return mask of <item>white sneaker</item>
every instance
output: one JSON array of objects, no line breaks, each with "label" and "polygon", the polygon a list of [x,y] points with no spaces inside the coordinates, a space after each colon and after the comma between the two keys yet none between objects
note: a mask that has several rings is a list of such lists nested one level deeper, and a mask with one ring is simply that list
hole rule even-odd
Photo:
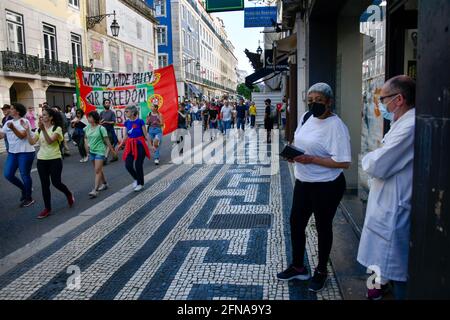
[{"label": "white sneaker", "polygon": [[103,191],[108,189],[108,184],[102,184],[98,189],[97,191]]},{"label": "white sneaker", "polygon": [[132,185],[133,188],[136,188],[138,186],[138,182],[136,181],[134,181]]},{"label": "white sneaker", "polygon": [[89,194],[90,198],[96,198],[98,195],[98,191],[94,190],[92,190]]},{"label": "white sneaker", "polygon": [[142,190],[143,188],[143,186],[141,185],[137,185],[134,189],[135,192],[138,192]]},{"label": "white sneaker", "polygon": [[159,159],[155,159],[155,162],[154,160],[155,165],[159,165]]},{"label": "white sneaker", "polygon": [[81,159],[80,162],[80,163],[84,163],[88,162],[89,158],[87,157],[85,157]]}]

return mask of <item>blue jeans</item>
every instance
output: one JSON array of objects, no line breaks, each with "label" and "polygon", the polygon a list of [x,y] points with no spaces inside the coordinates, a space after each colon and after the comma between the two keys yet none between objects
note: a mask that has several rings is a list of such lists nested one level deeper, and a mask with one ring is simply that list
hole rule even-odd
[{"label": "blue jeans", "polygon": [[[4,169],[4,175],[6,179],[20,189],[22,193],[22,197],[26,200],[32,200],[32,185],[31,170],[32,166],[35,156],[35,152],[28,152],[26,153],[8,153],[8,155]],[[15,176],[17,169],[19,169],[22,181]]]},{"label": "blue jeans", "polygon": [[148,131],[150,138],[152,141],[156,139],[159,140],[159,144],[158,149],[157,147],[155,151],[154,158],[155,160],[160,158],[160,149],[159,151],[162,141],[163,133],[161,128],[155,127],[149,127]]},{"label": "blue jeans", "polygon": [[230,131],[231,125],[231,120],[224,120],[222,121],[223,125],[223,131],[225,135],[229,129]]},{"label": "blue jeans", "polygon": [[237,128],[238,130],[242,128],[242,130],[246,131],[245,130],[245,126],[246,120],[245,118],[239,118],[238,116],[237,121]]}]

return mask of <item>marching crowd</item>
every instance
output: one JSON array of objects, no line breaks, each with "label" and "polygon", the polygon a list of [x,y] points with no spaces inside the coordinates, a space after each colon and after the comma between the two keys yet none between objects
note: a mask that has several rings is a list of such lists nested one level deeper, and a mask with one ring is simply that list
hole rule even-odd
[{"label": "marching crowd", "polygon": [[[45,101],[37,117],[33,107],[26,107],[19,103],[2,106],[3,117],[0,132],[0,139],[4,139],[8,156],[5,164],[4,177],[21,191],[20,207],[29,207],[35,203],[32,194],[32,183],[31,172],[35,157],[37,158],[37,169],[41,183],[44,208],[37,217],[40,219],[48,217],[52,212],[50,184],[66,196],[69,207],[73,207],[75,200],[74,195],[61,180],[64,157],[70,156],[68,143],[73,142],[77,147],[81,158],[80,163],[92,162],[94,171],[94,187],[88,196],[95,199],[101,191],[107,190],[109,186],[103,168],[110,162],[118,161],[119,150],[124,150],[122,158],[125,163],[126,169],[134,180],[133,187],[136,193],[144,188],[144,175],[143,164],[146,157],[151,160],[152,155],[156,166],[160,164],[160,147],[162,142],[164,118],[158,109],[157,101],[151,105],[151,111],[145,119],[139,118],[139,109],[135,106],[130,106],[125,109],[125,118],[120,141],[116,133],[116,114],[111,108],[111,101],[104,99],[102,112],[93,111],[87,114],[82,110],[69,105],[63,110],[58,106],[50,107]],[[199,102],[187,100],[179,104],[178,117],[177,144],[182,144],[187,130],[197,121],[202,123],[204,132],[209,131],[211,139],[215,139],[219,133],[229,137],[231,128],[237,128],[239,137],[241,137],[247,125],[255,129],[257,109],[254,103],[241,99],[237,102],[224,99],[217,100]],[[276,118],[283,119],[282,124],[285,124],[285,116],[267,99],[266,103],[264,124],[269,133],[275,123],[281,123]],[[15,175],[18,169],[20,173],[20,179]],[[37,153],[34,146],[39,146]],[[267,140],[270,142],[270,133]],[[181,146],[180,153],[184,152]]]}]

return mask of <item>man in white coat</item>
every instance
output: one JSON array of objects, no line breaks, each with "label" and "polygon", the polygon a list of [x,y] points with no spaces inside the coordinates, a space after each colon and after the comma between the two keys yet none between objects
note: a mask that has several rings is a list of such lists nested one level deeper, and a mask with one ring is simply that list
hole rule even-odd
[{"label": "man in white coat", "polygon": [[389,288],[389,282],[393,284],[394,294],[397,299],[404,299],[406,294],[406,284],[408,277],[408,262],[410,231],[410,222],[413,170],[415,123],[415,81],[408,76],[399,76],[388,80],[381,90],[380,109],[386,118],[393,121],[390,131],[385,136],[382,147],[366,155],[362,161],[362,168],[372,178],[364,226],[360,242],[357,261],[376,274],[375,285],[370,284],[373,277],[369,277],[367,297],[372,300],[380,300]]}]

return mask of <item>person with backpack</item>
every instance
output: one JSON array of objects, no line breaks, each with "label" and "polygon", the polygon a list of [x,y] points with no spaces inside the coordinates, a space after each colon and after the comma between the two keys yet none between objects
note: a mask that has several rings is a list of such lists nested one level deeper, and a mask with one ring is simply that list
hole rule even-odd
[{"label": "person with backpack", "polygon": [[38,129],[33,136],[30,125],[22,119],[21,124],[27,132],[27,137],[30,144],[33,145],[39,141],[40,148],[37,154],[37,168],[41,183],[42,193],[45,207],[42,212],[38,215],[37,219],[42,219],[46,218],[50,215],[52,210],[51,201],[50,180],[54,187],[63,193],[67,199],[69,207],[73,206],[75,202],[74,195],[61,180],[61,176],[63,167],[62,156],[60,145],[64,141],[62,128],[63,124],[63,119],[60,113],[46,107],[39,119],[38,125]]},{"label": "person with backpack", "polygon": [[271,143],[271,133],[273,129],[274,122],[276,121],[277,117],[277,111],[276,107],[272,105],[271,100],[272,99],[266,99],[265,102],[265,111],[264,126],[267,133],[267,143]]},{"label": "person with backpack", "polygon": [[112,145],[109,138],[108,133],[104,126],[100,125],[101,118],[97,111],[93,111],[88,114],[88,119],[89,125],[83,129],[85,134],[84,138],[85,140],[86,151],[90,158],[94,166],[95,174],[95,182],[94,189],[89,194],[90,198],[97,198],[99,191],[103,191],[108,189],[108,185],[103,171],[104,161],[106,158],[106,150],[108,148],[115,158],[117,154]]}]

